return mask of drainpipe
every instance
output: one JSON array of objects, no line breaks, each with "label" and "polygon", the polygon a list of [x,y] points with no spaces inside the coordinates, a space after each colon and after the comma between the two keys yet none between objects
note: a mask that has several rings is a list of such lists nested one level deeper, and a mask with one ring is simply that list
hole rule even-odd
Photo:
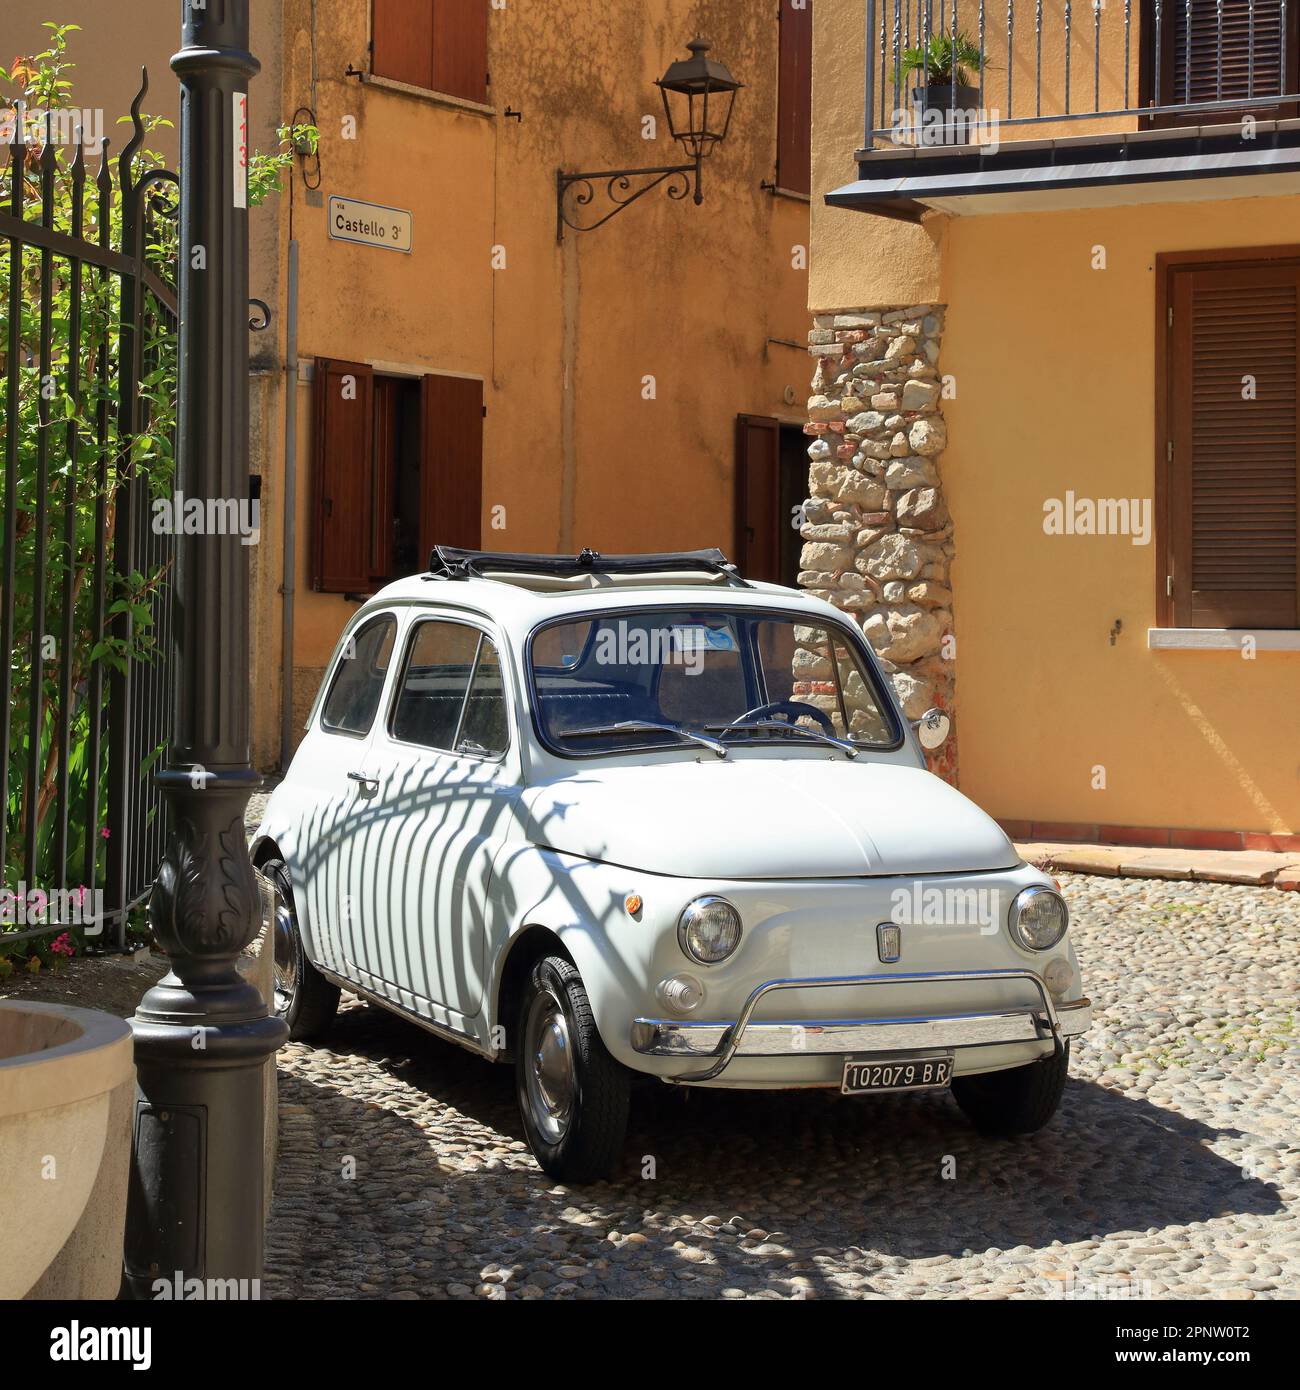
[{"label": "drainpipe", "polygon": [[298,357],[298,289],[299,243],[291,237],[288,248],[285,381],[286,385],[284,460],[283,567],[281,591],[283,598],[282,633],[282,697],[279,765],[282,773],[287,772],[292,753],[292,734],[294,699],[294,611],[296,572],[296,492]]}]

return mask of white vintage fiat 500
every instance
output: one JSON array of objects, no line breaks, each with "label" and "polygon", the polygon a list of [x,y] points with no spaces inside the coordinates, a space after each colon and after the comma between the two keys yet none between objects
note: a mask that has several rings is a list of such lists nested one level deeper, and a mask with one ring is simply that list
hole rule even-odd
[{"label": "white vintage fiat 500", "polygon": [[1070,1039],[1090,1024],[1063,899],[1049,878],[1023,862],[997,824],[925,767],[923,751],[946,737],[948,717],[935,709],[910,728],[860,631],[831,605],[793,590],[744,580],[718,551],[642,556],[524,557],[438,548],[430,573],[391,584],[362,606],[343,634],[290,771],[271,796],[253,858],[275,889],[276,1002],[296,1039],[324,1034],[344,988],[490,1058],[514,1062],[522,1120],[540,1166],[561,1180],[605,1177],[620,1159],[633,1081],[761,1089],[832,1087],[847,1095],[946,1089],[983,1132],[1032,1133],[1054,1115],[1066,1078]]}]

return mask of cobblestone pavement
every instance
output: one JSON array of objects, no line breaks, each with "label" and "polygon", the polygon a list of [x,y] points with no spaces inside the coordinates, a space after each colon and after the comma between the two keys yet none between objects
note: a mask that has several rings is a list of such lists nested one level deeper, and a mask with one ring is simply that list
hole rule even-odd
[{"label": "cobblestone pavement", "polygon": [[1043,1297],[1295,1297],[1300,1281],[1300,1060],[1296,1030],[1300,977],[1300,895],[1259,888],[1064,875],[1087,989],[1097,1005],[1097,1023],[1077,1048],[1060,1115],[1035,1139],[1001,1143],[975,1136],[946,1095],[851,1101],[829,1093],[679,1093],[655,1086],[636,1097],[624,1171],[616,1181],[582,1189],[557,1186],[538,1171],[522,1140],[508,1068],[494,1067],[368,1006],[345,1007],[327,1050],[291,1045],[281,1054],[281,1159],[268,1249],[268,1296],[440,1298]]}]

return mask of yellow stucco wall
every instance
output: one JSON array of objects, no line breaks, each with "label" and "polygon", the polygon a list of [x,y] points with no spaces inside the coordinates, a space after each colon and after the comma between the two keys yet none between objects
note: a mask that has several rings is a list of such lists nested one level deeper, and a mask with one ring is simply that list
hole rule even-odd
[{"label": "yellow stucco wall", "polygon": [[[1155,622],[1157,555],[1126,537],[1047,536],[1043,530],[1043,503],[1072,489],[1080,497],[1152,497],[1155,447],[1155,253],[1300,241],[1300,198],[1275,198],[1060,213],[954,218],[949,227],[942,285],[949,310],[941,367],[956,380],[957,396],[944,404],[950,440],[942,466],[956,528],[957,700],[962,733],[962,786],[992,812],[1005,817],[1112,824],[1294,831],[1300,826],[1300,654],[1261,652],[1252,661],[1232,652],[1149,651],[1145,633]],[[1091,789],[1094,765],[1105,766],[1106,790]],[[1106,269],[1092,270],[1094,246],[1105,247]],[[1124,626],[1113,647],[1108,633],[1117,618]]]},{"label": "yellow stucco wall", "polygon": [[[814,30],[813,214],[810,305],[820,311],[944,302],[948,307],[939,365],[957,391],[942,403],[949,441],[939,464],[955,527],[954,602],[961,787],[1001,818],[1087,824],[1296,832],[1300,827],[1300,653],[1149,651],[1146,630],[1154,624],[1158,560],[1154,545],[1135,546],[1128,537],[1047,536],[1042,504],[1072,489],[1077,496],[1152,498],[1155,448],[1155,258],[1158,252],[1300,243],[1300,197],[1259,197],[1058,212],[928,217],[921,228],[823,205],[822,194],[857,177],[852,155],[862,142],[863,7],[855,0],[818,0]],[[1062,95],[1059,56],[1044,55],[1045,110]],[[1033,49],[1017,45],[1016,91],[1032,98]],[[1122,97],[1122,67],[1103,70],[1102,103]],[[1091,12],[1076,6],[1087,25],[1086,93],[1091,101]],[[1034,138],[1055,132],[1020,128],[1004,138]],[[1105,270],[1092,269],[1098,246],[1105,248]],[[1006,82],[1004,52],[994,82]]]},{"label": "yellow stucco wall", "polygon": [[821,195],[858,177],[853,155],[863,142],[863,72],[865,37],[862,0],[816,0],[813,25],[812,250],[809,274],[809,305],[815,312],[851,305],[930,303],[939,299],[939,246],[944,220],[925,227],[874,218],[870,239],[864,239],[861,213],[825,205]]},{"label": "yellow stucco wall", "polygon": [[[806,353],[768,340],[804,341],[808,274],[794,252],[808,243],[808,204],[759,189],[774,174],[777,43],[776,8],[668,0],[607,11],[577,1],[490,11],[491,115],[460,109],[342,78],[347,65],[366,66],[368,5],[325,0],[319,6],[315,56],[324,195],[339,194],[412,210],[415,252],[408,256],[328,240],[325,207],[306,207],[300,186],[294,191],[294,232],[301,244],[300,355],[345,357],[410,369],[474,375],[485,380],[484,544],[506,549],[732,547],[733,421],[741,411],[800,421],[809,368]],[[706,167],[702,207],[652,192],[605,227],[555,243],[555,169],[597,169],[679,162],[653,81],[699,31],[743,83],[729,138]],[[279,489],[282,448],[278,381],[268,380],[262,466],[264,539],[258,557],[263,623],[255,758],[272,762],[278,733]],[[299,386],[296,664],[309,685],[355,604],[310,591],[311,390]],[[312,47],[307,0],[285,0],[283,113],[311,101]],[[489,531],[486,522],[495,506],[505,507],[506,529]],[[280,200],[280,264],[287,244],[286,201]],[[644,115],[658,117],[657,140],[642,139]],[[492,247],[504,247],[507,268],[491,269]],[[655,377],[655,400],[642,399],[646,376]],[[344,117],[356,120],[356,139],[343,138]],[[522,123],[501,118],[506,105],[524,113]],[[265,266],[254,259],[252,293]]]}]

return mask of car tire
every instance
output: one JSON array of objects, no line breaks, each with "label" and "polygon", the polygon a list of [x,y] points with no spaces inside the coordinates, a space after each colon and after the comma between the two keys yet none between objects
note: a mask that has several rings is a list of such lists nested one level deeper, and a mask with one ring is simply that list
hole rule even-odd
[{"label": "car tire", "polygon": [[1069,1046],[1068,1040],[1057,1055],[1021,1066],[987,1074],[955,1077],[952,1082],[953,1096],[960,1108],[980,1132],[991,1136],[1012,1137],[1035,1133],[1049,1122],[1058,1109],[1068,1072]]},{"label": "car tire", "polygon": [[261,866],[261,872],[273,885],[276,895],[275,916],[272,923],[274,962],[274,993],[276,1013],[286,1021],[290,1040],[310,1041],[324,1037],[334,1020],[340,999],[340,989],[326,980],[307,958],[300,933],[288,869],[283,861],[274,858]]},{"label": "car tire", "polygon": [[629,1115],[630,1073],[608,1053],[599,1035],[587,994],[578,970],[564,957],[548,954],[535,965],[522,999],[517,1023],[516,1074],[517,1098],[529,1146],[542,1169],[557,1180],[577,1184],[608,1178],[621,1158]]}]

